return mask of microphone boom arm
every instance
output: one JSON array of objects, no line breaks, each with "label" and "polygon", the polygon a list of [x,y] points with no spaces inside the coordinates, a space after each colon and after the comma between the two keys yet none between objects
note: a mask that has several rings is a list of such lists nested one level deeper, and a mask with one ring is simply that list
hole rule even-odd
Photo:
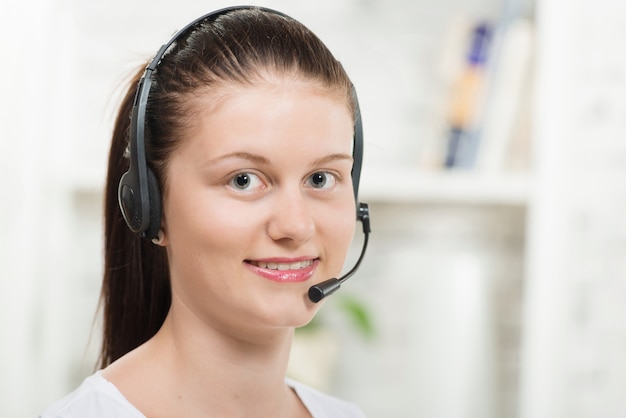
[{"label": "microphone boom arm", "polygon": [[312,302],[317,303],[327,296],[330,295],[340,288],[342,283],[352,276],[358,269],[365,255],[369,239],[369,234],[371,231],[369,213],[369,206],[365,203],[360,203],[359,206],[357,219],[361,221],[363,227],[364,239],[361,253],[357,261],[350,271],[338,279],[336,278],[332,278],[312,286],[308,291],[308,297]]}]

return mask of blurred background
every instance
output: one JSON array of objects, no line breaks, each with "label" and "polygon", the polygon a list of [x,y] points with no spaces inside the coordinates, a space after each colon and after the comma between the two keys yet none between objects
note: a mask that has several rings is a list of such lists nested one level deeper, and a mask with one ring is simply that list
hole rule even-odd
[{"label": "blurred background", "polygon": [[[373,229],[368,254],[360,270],[324,308],[317,332],[299,333],[290,373],[338,396],[359,403],[369,417],[506,418],[609,418],[626,416],[626,228],[626,3],[619,0],[574,1],[550,0],[318,0],[314,2],[269,0],[249,2],[284,11],[313,29],[345,65],[357,88],[363,113],[366,147],[360,200],[370,203]],[[0,48],[3,52],[0,83],[0,417],[34,417],[46,405],[73,389],[94,370],[99,340],[98,300],[102,265],[101,192],[114,113],[129,74],[146,60],[179,28],[202,13],[231,4],[224,1],[7,0],[0,11]],[[361,244],[358,234],[348,263],[353,263]],[[318,367],[306,370],[313,357]]]}]

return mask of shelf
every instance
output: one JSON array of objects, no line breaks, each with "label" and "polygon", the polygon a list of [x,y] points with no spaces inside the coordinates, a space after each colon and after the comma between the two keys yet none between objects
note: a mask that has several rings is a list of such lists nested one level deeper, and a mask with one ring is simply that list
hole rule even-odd
[{"label": "shelf", "polygon": [[[526,206],[529,192],[529,175],[525,173],[515,173],[497,174],[466,171],[428,171],[411,168],[377,168],[363,170],[360,188],[359,199],[364,202],[391,203],[431,203],[518,206]],[[83,171],[83,175],[71,177],[71,189],[75,193],[101,194],[104,186],[104,174],[92,169]]]},{"label": "shelf", "polygon": [[365,202],[402,203],[433,203],[520,206],[526,206],[529,192],[529,175],[525,173],[508,173],[504,174],[482,173],[467,171],[423,171],[411,168],[378,168],[363,171],[360,188],[360,200]]}]

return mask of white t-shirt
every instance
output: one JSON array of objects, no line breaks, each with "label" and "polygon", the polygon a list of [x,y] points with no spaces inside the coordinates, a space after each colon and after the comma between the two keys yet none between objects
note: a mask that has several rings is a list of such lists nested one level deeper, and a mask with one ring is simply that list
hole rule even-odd
[{"label": "white t-shirt", "polygon": [[[85,379],[81,385],[74,391],[49,407],[41,414],[39,418],[146,418],[141,412],[130,403],[114,385],[103,377],[99,371]],[[364,414],[355,404],[338,399],[323,393],[303,384],[286,378],[287,384],[294,389],[298,396],[314,418],[365,418]]]}]

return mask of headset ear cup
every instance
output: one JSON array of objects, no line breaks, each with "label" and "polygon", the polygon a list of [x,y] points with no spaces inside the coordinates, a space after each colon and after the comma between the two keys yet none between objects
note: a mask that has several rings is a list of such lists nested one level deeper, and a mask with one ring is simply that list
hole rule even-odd
[{"label": "headset ear cup", "polygon": [[162,208],[161,195],[157,179],[152,170],[148,168],[147,170],[148,176],[148,185],[150,208],[149,206],[150,219],[148,227],[144,233],[144,237],[148,239],[152,239],[157,237],[161,226]]},{"label": "headset ear cup", "polygon": [[138,232],[141,224],[140,207],[138,210],[138,205],[140,204],[135,197],[133,186],[131,183],[131,174],[127,172],[121,177],[118,189],[118,201],[121,212],[126,223],[131,231]]}]

